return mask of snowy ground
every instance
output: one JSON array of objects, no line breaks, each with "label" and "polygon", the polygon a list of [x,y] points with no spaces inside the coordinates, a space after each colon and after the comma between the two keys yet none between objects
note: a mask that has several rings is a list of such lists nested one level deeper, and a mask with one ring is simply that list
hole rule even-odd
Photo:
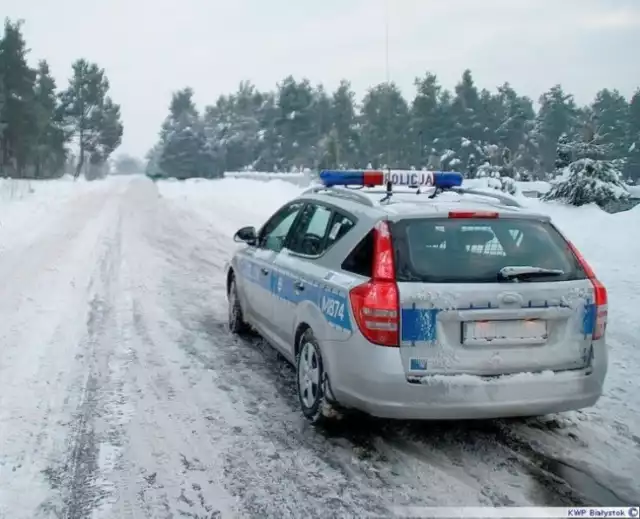
[{"label": "snowy ground", "polygon": [[610,216],[594,208],[572,209],[529,201],[549,211],[585,254],[609,289],[611,365],[605,396],[594,409],[527,422],[509,421],[445,424],[412,424],[367,420],[327,433],[310,428],[298,411],[292,368],[260,340],[240,341],[226,333],[222,268],[235,246],[231,238],[237,227],[259,223],[301,189],[284,181],[258,182],[243,179],[153,183],[145,178],[116,178],[101,182],[34,183],[25,196],[0,200],[0,483],[0,519],[46,518],[297,517],[388,516],[393,507],[429,505],[623,505],[639,501],[640,430],[637,338],[640,334],[640,241],[632,229],[640,223],[640,208]]}]

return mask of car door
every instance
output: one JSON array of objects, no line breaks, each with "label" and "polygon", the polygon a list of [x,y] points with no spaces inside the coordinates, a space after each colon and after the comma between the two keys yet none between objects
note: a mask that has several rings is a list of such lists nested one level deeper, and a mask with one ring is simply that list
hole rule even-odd
[{"label": "car door", "polygon": [[293,349],[298,304],[307,300],[319,307],[318,299],[322,282],[332,269],[324,265],[321,259],[325,252],[350,229],[355,225],[355,219],[344,214],[327,205],[319,203],[309,203],[303,210],[285,245],[286,251],[275,259],[274,266],[278,277],[277,284],[281,295],[276,302],[276,310],[273,317],[273,322],[280,341]]},{"label": "car door", "polygon": [[274,330],[273,321],[275,295],[274,290],[273,263],[275,258],[282,249],[289,233],[304,206],[304,202],[294,201],[284,206],[279,210],[267,221],[258,234],[258,244],[248,252],[246,258],[248,264],[245,268],[251,282],[251,288],[247,292],[247,307],[251,309],[252,324],[264,335],[271,339]]}]

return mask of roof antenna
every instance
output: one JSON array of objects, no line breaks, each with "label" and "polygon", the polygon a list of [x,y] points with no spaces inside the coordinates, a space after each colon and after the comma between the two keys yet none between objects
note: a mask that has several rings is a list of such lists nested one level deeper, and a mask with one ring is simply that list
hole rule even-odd
[{"label": "roof antenna", "polygon": [[391,125],[390,127],[391,119],[391,89],[390,80],[389,57],[389,0],[385,0],[385,70],[387,90],[387,109],[388,113],[387,130],[387,167],[391,169]]}]

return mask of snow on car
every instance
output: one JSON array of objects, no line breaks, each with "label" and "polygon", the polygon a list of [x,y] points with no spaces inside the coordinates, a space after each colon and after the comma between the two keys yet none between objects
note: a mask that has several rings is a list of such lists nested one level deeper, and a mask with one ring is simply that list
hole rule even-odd
[{"label": "snow on car", "polygon": [[[258,232],[253,226],[240,229],[234,237],[247,245],[236,252],[226,271],[230,329],[237,334],[252,326],[297,367],[297,387],[302,413],[314,423],[353,408],[379,417],[410,419],[456,419],[531,416],[580,409],[594,405],[601,396],[608,365],[606,341],[607,291],[576,247],[559,231],[548,216],[527,210],[510,198],[463,188],[461,173],[365,170],[361,171],[324,171],[319,175],[323,184],[309,189],[280,208]],[[437,196],[443,191],[457,198]]]}]

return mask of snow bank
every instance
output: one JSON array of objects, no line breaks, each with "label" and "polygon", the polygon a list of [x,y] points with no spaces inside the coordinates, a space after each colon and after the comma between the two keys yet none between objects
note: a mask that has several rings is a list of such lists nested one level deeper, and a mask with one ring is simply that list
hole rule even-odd
[{"label": "snow bank", "polygon": [[5,202],[8,200],[12,200],[21,199],[33,192],[31,185],[31,181],[27,180],[23,180],[6,178],[0,178],[0,204]]},{"label": "snow bank", "polygon": [[627,186],[627,188],[632,198],[640,199],[640,186],[635,185],[637,186]]},{"label": "snow bank", "polygon": [[58,211],[79,191],[92,191],[99,188],[103,182],[88,182],[82,179],[74,181],[72,176],[66,176],[61,179],[53,180],[32,180],[0,179],[0,252],[22,243],[27,243],[31,240],[34,233],[38,232],[38,228],[30,224],[25,226],[25,222],[45,221]]},{"label": "snow bank", "polygon": [[[252,225],[257,228],[263,224],[268,217],[280,207],[300,193],[302,188],[290,182],[276,178],[262,182],[246,178],[227,178],[215,181],[199,179],[187,180],[183,182],[172,182],[158,181],[156,184],[161,195],[183,204],[191,210],[195,211],[221,229],[223,233],[231,237],[240,227]],[[219,216],[222,208],[226,220],[221,222]]]},{"label": "snow bank", "polygon": [[427,385],[439,385],[437,384],[448,385],[463,384],[466,386],[489,386],[495,383],[496,380],[507,381],[511,383],[529,383],[535,379],[542,382],[553,379],[555,372],[551,371],[544,371],[537,373],[520,373],[501,376],[503,377],[481,377],[467,374],[445,375],[432,375],[420,378],[420,383]]},{"label": "snow bank", "polygon": [[[544,181],[515,181],[516,192],[515,196],[519,198],[523,197],[528,198],[537,198],[548,192],[551,188],[551,183]],[[465,187],[484,190],[496,189],[492,186],[500,184],[499,179],[488,177],[482,177],[484,178],[465,179],[463,184]]]},{"label": "snow bank", "polygon": [[281,173],[257,172],[224,172],[224,178],[230,178],[247,179],[263,181],[269,181],[277,179],[282,180],[301,186],[308,186],[311,181],[311,173],[308,169],[303,172]]},{"label": "snow bank", "polygon": [[41,193],[57,193],[61,188],[61,186],[79,183],[86,183],[85,179],[79,179],[76,182],[71,175],[66,175],[60,179],[52,180],[34,180],[6,178],[0,178],[0,204],[9,201],[13,201],[22,199],[36,192]]},{"label": "snow bank", "polygon": [[551,183],[544,181],[531,181],[527,182],[521,181],[517,181],[516,184],[518,188],[519,192],[524,193],[522,194],[529,193],[535,194],[538,196],[545,194],[551,189]]}]

